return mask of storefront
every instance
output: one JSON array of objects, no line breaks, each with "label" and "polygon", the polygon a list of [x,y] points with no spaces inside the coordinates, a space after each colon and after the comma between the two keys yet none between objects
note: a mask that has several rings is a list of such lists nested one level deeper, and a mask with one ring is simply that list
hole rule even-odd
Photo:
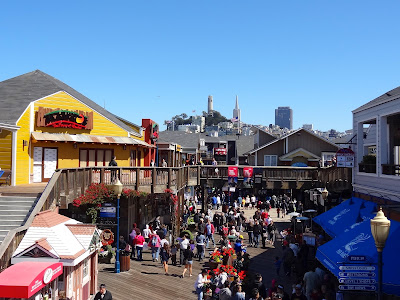
[{"label": "storefront", "polygon": [[[98,265],[97,267],[98,256],[97,252],[101,245],[100,240],[100,235],[95,225],[89,224],[83,224],[75,220],[56,213],[51,211],[43,211],[36,215],[31,225],[27,231],[24,237],[13,254],[11,261],[13,267],[23,264],[28,264],[37,262],[59,264],[54,272],[58,277],[56,281],[50,286],[53,299],[59,300],[70,299],[77,299],[88,300],[96,291],[98,285],[97,281]],[[30,273],[24,270],[21,274]],[[33,294],[25,298],[30,298]]]},{"label": "storefront", "polygon": [[172,167],[180,167],[182,164],[182,156],[181,152],[182,152],[180,144],[172,143],[161,142],[157,144],[158,146],[158,161],[160,168],[164,159],[167,163],[167,166]]},{"label": "storefront", "polygon": [[22,262],[5,269],[0,275],[0,299],[24,299],[37,300],[41,299],[54,300],[58,300],[58,279],[63,272],[63,265],[59,262]]},{"label": "storefront", "polygon": [[155,137],[158,133],[158,127],[151,119],[144,119],[141,126],[132,123],[113,114],[62,82],[38,70],[1,82],[0,86],[0,120],[0,168],[11,171],[11,185],[48,181],[56,168],[67,168],[107,166],[113,155],[117,157],[118,166],[149,166],[151,159],[155,159]]}]

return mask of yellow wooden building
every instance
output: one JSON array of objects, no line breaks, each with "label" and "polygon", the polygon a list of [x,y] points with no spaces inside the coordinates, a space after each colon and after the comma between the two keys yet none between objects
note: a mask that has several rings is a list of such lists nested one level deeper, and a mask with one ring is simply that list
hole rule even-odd
[{"label": "yellow wooden building", "polygon": [[123,119],[111,113],[64,83],[38,70],[37,70],[26,74],[0,82],[0,169],[5,170],[11,170],[11,185],[48,181],[56,168],[73,168],[91,166],[106,166],[115,154],[118,166],[146,166],[155,156],[155,149],[154,142],[150,139],[145,140],[145,128]]}]

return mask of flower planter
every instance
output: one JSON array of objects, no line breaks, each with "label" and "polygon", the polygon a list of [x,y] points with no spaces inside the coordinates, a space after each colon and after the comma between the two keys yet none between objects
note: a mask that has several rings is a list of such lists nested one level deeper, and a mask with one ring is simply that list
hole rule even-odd
[{"label": "flower planter", "polygon": [[220,263],[212,261],[211,260],[208,264],[208,265],[211,270],[216,269],[217,269]]}]

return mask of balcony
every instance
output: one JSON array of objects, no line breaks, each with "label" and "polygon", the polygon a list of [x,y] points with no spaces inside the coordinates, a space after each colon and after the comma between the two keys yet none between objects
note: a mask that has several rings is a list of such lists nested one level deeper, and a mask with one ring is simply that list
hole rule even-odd
[{"label": "balcony", "polygon": [[359,172],[366,173],[376,173],[376,164],[370,164],[360,163],[359,166]]},{"label": "balcony", "polygon": [[387,175],[389,175],[400,176],[400,165],[394,165],[386,164],[382,164],[382,174]]}]

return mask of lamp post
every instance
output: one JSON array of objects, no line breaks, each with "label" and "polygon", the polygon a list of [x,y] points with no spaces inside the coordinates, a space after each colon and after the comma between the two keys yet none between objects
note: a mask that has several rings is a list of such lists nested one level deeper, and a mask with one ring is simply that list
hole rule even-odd
[{"label": "lamp post", "polygon": [[120,269],[119,250],[119,244],[120,224],[120,197],[122,193],[123,186],[119,179],[117,178],[115,182],[112,186],[112,188],[114,192],[117,196],[117,237],[116,235],[117,241],[116,259],[115,264],[115,273],[120,273]]},{"label": "lamp post", "polygon": [[383,259],[382,255],[388,235],[389,235],[390,225],[391,222],[385,216],[382,210],[381,206],[376,216],[370,222],[371,226],[371,230],[375,243],[378,253],[378,269],[379,273],[378,278],[378,300],[383,299],[382,284],[382,279]]}]

